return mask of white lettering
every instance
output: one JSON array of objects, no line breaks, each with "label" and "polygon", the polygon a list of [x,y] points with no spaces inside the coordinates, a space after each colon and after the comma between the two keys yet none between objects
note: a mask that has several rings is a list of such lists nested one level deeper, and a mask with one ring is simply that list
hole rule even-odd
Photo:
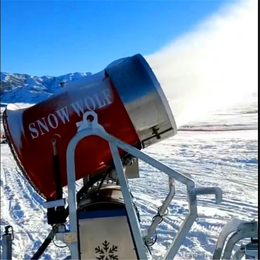
[{"label": "white lettering", "polygon": [[56,111],[56,112],[63,123],[64,125],[65,123],[65,121],[70,122],[69,114],[68,113],[68,108],[66,107],[64,107],[60,109]]},{"label": "white lettering", "polygon": [[30,129],[32,139],[36,139],[39,135],[39,133],[37,129],[35,127],[35,123],[30,123],[29,126],[29,131]]},{"label": "white lettering", "polygon": [[96,109],[96,105],[93,99],[89,97],[86,97],[84,101],[85,101],[85,105],[88,110],[95,110]]},{"label": "white lettering", "polygon": [[[47,119],[50,126],[54,129],[56,129],[58,126],[58,119],[55,114],[49,114]],[[53,123],[52,121],[53,118]]]},{"label": "white lettering", "polygon": [[42,119],[43,122],[42,122],[39,120],[36,121],[36,123],[37,123],[39,128],[41,132],[41,135],[45,134],[42,130],[42,128],[46,130],[45,131],[49,132],[49,129],[46,122],[44,116]]},{"label": "white lettering", "polygon": [[96,94],[95,93],[94,97],[98,105],[98,107],[99,109],[105,107],[106,105],[105,101],[103,99],[102,101],[104,102],[101,102],[101,101],[98,95]]},{"label": "white lettering", "polygon": [[79,101],[72,103],[71,106],[72,106],[74,110],[77,114],[79,117],[82,113],[83,116],[84,112],[82,100],[79,100]]},{"label": "white lettering", "polygon": [[[38,138],[41,135],[43,135],[48,132],[52,129],[58,129],[60,120],[64,124],[70,122],[70,118],[69,107],[66,106],[59,109],[32,123],[30,123],[28,127],[30,132],[31,138],[34,139]],[[86,110],[94,110],[106,107],[106,106],[111,104],[113,99],[111,89],[106,89],[101,92],[91,95],[93,96],[83,98],[83,99],[76,101],[70,104],[76,114],[80,117],[83,115]]]},{"label": "white lettering", "polygon": [[103,90],[102,93],[105,98],[106,102],[107,100],[107,105],[111,104],[112,102],[112,98],[111,93],[109,89],[105,89],[107,90]]}]

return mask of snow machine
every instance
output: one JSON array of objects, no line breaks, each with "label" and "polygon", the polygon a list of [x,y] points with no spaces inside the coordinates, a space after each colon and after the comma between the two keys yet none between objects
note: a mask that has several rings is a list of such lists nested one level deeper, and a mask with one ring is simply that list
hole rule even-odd
[{"label": "snow machine", "polygon": [[[152,70],[141,54],[111,62],[103,71],[79,80],[65,82],[60,90],[44,101],[23,110],[12,104],[8,105],[3,115],[3,121],[7,142],[20,169],[34,188],[45,200],[48,223],[51,227],[51,233],[30,259],[39,259],[54,238],[65,243],[70,248],[70,256],[66,259],[107,259],[118,260],[129,259],[144,260],[149,258],[150,249],[155,242],[154,236],[157,226],[162,222],[168,207],[175,195],[175,181],[179,181],[187,187],[188,213],[165,256],[165,260],[174,259],[185,238],[197,217],[197,198],[201,195],[214,195],[217,204],[222,202],[222,190],[217,187],[197,187],[191,177],[175,171],[141,151],[149,146],[171,137],[177,134],[177,127],[169,105],[157,79]],[[128,179],[139,178],[139,159],[168,175],[169,192],[147,230],[140,230],[140,217],[128,185]],[[248,259],[257,259],[258,249],[258,222],[249,222],[233,219],[223,229],[218,239],[213,259],[241,259],[244,255]],[[14,234],[12,226],[7,226],[3,235],[2,259],[12,259],[12,244]],[[234,245],[246,238],[252,241],[233,253]],[[76,190],[76,183],[79,179],[84,181],[81,190]],[[64,195],[65,186],[68,192]]]}]

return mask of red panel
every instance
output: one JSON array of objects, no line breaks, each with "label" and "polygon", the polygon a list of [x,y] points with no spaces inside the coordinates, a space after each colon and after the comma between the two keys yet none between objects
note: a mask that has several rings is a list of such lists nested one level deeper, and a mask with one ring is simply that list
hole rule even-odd
[{"label": "red panel", "polygon": [[[53,153],[51,141],[54,136],[57,140],[57,149],[60,160],[60,166],[62,182],[63,186],[67,185],[66,164],[66,150],[69,142],[76,133],[77,129],[76,123],[81,121],[83,112],[93,109],[98,115],[98,122],[105,128],[107,132],[122,140],[134,146],[139,146],[139,140],[134,128],[124,107],[115,89],[112,85],[111,81],[102,74],[102,77],[91,81],[85,85],[72,88],[65,89],[60,94],[54,95],[42,102],[26,109],[21,115],[22,117],[23,131],[20,131],[21,139],[19,144],[16,137],[12,136],[14,124],[10,124],[14,112],[9,115],[7,119],[7,124],[8,134],[20,162],[32,183],[44,197],[53,197],[55,189],[54,175],[52,165],[52,157]],[[75,153],[76,175],[77,180],[90,174],[111,164],[112,159],[109,148],[108,143],[100,138],[95,136],[84,138],[78,145]]]}]

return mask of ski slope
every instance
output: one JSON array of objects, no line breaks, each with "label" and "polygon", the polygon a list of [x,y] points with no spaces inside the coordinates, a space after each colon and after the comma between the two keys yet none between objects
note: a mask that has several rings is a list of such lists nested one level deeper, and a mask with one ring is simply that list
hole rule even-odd
[{"label": "ski slope", "polygon": [[[257,122],[258,110],[256,100],[246,101],[209,114],[200,121],[193,122],[187,126],[174,137],[151,147],[145,150],[146,153],[178,171],[190,174],[199,186],[217,186],[224,190],[223,201],[220,205],[215,205],[213,197],[200,197],[198,211],[199,217],[178,253],[178,259],[211,259],[215,243],[223,225],[234,216],[247,220],[258,219],[258,153]],[[1,233],[6,225],[12,225],[15,232],[14,248],[13,255],[14,259],[29,259],[50,231],[50,227],[46,223],[45,211],[42,200],[20,172],[11,154],[7,144],[1,144]],[[141,162],[140,169],[140,179],[130,180],[130,186],[140,213],[142,221],[141,225],[142,229],[147,228],[161,203],[168,191],[167,176]],[[184,186],[176,182],[176,194],[167,214],[157,231],[157,241],[151,251],[155,259],[160,259],[165,253],[186,215],[188,210],[185,190]],[[63,259],[68,255],[68,251],[51,244],[41,259]],[[82,185],[78,181],[78,186]],[[58,241],[56,244],[61,245]]]},{"label": "ski slope", "polygon": [[[218,235],[227,221],[234,217],[246,220],[258,219],[258,104],[256,96],[257,76],[257,8],[258,0],[229,2],[229,7],[225,8],[194,28],[153,55],[148,56],[148,61],[163,87],[180,130],[177,136],[150,147],[145,152],[165,164],[180,172],[190,174],[199,186],[219,186],[223,191],[223,202],[219,205],[214,204],[213,197],[200,197],[198,209],[199,217],[193,226],[191,231],[178,252],[177,259],[186,259],[207,260],[211,258]],[[17,260],[30,258],[50,231],[50,226],[47,225],[43,200],[34,190],[19,170],[7,144],[1,144],[0,212],[1,220],[1,235],[6,225],[12,225],[15,232],[15,239],[13,245],[13,259]],[[57,77],[48,76],[38,77],[22,74],[1,73],[1,113],[7,103],[31,104],[39,102],[47,98],[60,88],[59,83],[91,75],[91,73],[73,73]],[[147,228],[168,191],[167,176],[141,162],[139,179],[130,180],[130,187],[141,215],[141,229]],[[157,231],[157,241],[150,251],[155,259],[160,260],[166,251],[185,217],[188,211],[185,187],[176,182],[176,194],[166,216]],[[61,243],[51,244],[47,251],[43,254],[42,259],[64,259],[69,253],[68,249],[56,247]],[[214,106],[225,104],[219,111],[212,111],[200,118],[200,113]],[[192,118],[196,116],[197,120],[184,125],[180,122],[187,117]],[[235,98],[243,100],[239,103],[232,103]],[[194,111],[197,105],[202,105],[198,111]],[[252,93],[256,94],[250,98],[245,98]],[[190,106],[189,116],[185,109]],[[78,188],[82,184],[78,181]],[[2,251],[2,239],[0,245]]]}]

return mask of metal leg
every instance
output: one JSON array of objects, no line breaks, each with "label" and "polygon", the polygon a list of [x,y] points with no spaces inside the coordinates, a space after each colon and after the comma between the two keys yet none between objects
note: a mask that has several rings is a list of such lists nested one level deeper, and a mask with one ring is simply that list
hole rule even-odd
[{"label": "metal leg", "polygon": [[189,207],[189,214],[186,218],[184,222],[182,224],[175,238],[164,259],[166,260],[174,258],[188,233],[191,228],[197,217],[197,196],[199,195],[203,195],[214,194],[216,198],[216,203],[220,203],[222,198],[222,193],[221,189],[214,187],[210,188],[194,188],[190,190],[187,190],[188,195]]},{"label": "metal leg", "polygon": [[237,219],[238,218],[234,218],[228,222],[224,227],[221,232],[218,238],[218,239],[213,256],[213,260],[217,260],[221,259],[222,251],[223,253],[225,243],[228,236],[232,233],[236,231],[239,225],[247,222]]},{"label": "metal leg", "polygon": [[[234,218],[225,225],[221,232],[219,236],[213,256],[213,260],[218,260],[222,259],[222,253],[223,255],[223,259],[230,259],[231,255],[233,249],[235,244],[240,240],[244,238],[257,237],[258,237],[258,226],[257,222],[248,222]],[[226,241],[228,237],[228,236],[233,233],[233,234],[229,239],[227,243],[226,242]]]},{"label": "metal leg", "polygon": [[14,238],[13,231],[13,230],[12,226],[6,226],[5,228],[5,232],[2,237],[3,245],[2,255],[1,259],[6,260],[11,260],[12,258],[12,242]]},{"label": "metal leg", "polygon": [[236,260],[240,260],[244,257],[245,253],[245,246],[243,245],[241,245],[240,249],[236,251],[236,253],[234,255],[233,259]]},{"label": "metal leg", "polygon": [[136,214],[133,205],[131,194],[130,194],[126,179],[121,162],[121,161],[118,150],[116,146],[110,143],[109,143],[112,154],[116,169],[123,196],[128,216],[132,231],[138,257],[138,258],[143,260],[147,259],[147,257],[143,241],[141,234],[140,228]]},{"label": "metal leg", "polygon": [[247,222],[249,223],[245,223],[239,226],[237,232],[234,233],[229,239],[227,243],[224,251],[223,260],[230,260],[231,258],[232,251],[236,243],[241,240],[246,238],[257,237],[258,237],[258,233],[257,222]]},{"label": "metal leg", "polygon": [[174,239],[174,240],[171,245],[171,246],[167,252],[165,257],[164,260],[174,259],[178,251],[184,240],[189,232],[189,231],[197,217],[197,205],[195,200],[195,202],[191,199],[190,195],[188,195],[189,205],[189,214],[186,218],[185,220],[180,227],[180,228]]}]

